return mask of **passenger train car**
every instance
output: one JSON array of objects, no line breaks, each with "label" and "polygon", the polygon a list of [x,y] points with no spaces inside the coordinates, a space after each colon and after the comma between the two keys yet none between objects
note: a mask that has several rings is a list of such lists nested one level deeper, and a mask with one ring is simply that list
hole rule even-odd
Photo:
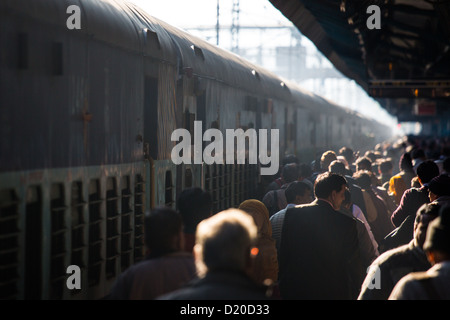
[{"label": "passenger train car", "polygon": [[[175,128],[184,128],[193,133],[194,121],[202,121],[203,129],[215,128],[221,130],[240,128],[279,129],[280,155],[295,152],[304,163],[313,160],[317,153],[347,145],[356,148],[368,148],[390,136],[390,129],[307,91],[245,60],[152,17],[134,5],[118,0],[1,0],[0,5],[0,245],[0,299],[95,299],[105,297],[118,274],[144,257],[143,222],[145,211],[157,205],[175,206],[176,195],[185,187],[200,186],[210,191],[214,199],[214,211],[236,206],[245,199],[256,196],[261,178],[258,164],[173,164],[171,151],[175,144],[170,137]],[[69,265],[80,266],[82,289],[68,289],[67,282]],[[67,25],[71,4],[80,8],[80,29],[70,29]]]}]

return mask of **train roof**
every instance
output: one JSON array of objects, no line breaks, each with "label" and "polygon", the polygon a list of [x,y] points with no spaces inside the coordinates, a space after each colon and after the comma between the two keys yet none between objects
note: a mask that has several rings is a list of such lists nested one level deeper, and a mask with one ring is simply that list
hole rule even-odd
[{"label": "train roof", "polygon": [[153,24],[161,26],[167,31],[174,42],[180,56],[182,69],[189,68],[193,74],[203,78],[211,79],[260,95],[265,95],[269,97],[274,97],[286,100],[290,99],[290,93],[288,89],[284,84],[280,77],[269,71],[248,61],[237,55],[190,34],[185,31],[168,24],[151,16],[146,16],[151,20]]},{"label": "train roof", "polygon": [[[154,25],[133,5],[124,1],[118,0],[47,0],[43,1],[15,0],[1,0],[0,7],[8,16],[16,16],[21,23],[35,23],[47,25],[75,35],[85,35],[94,41],[98,41],[133,52],[165,60],[173,64],[177,61],[173,43],[167,34],[158,24]],[[68,18],[74,13],[68,9],[72,4],[80,7],[81,29],[77,30],[69,30],[66,23]],[[157,46],[158,51],[152,47],[152,43]],[[20,24],[16,25],[20,29]]]}]

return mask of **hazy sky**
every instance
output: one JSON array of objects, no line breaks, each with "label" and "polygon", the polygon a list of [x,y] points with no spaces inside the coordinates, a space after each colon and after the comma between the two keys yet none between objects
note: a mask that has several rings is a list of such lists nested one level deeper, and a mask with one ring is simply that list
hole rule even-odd
[{"label": "hazy sky", "polygon": [[[216,25],[217,19],[217,0],[127,0],[136,4],[152,15],[173,25],[180,27],[184,27],[202,25]],[[267,0],[241,0],[239,8],[240,12],[239,18],[242,25],[267,25],[292,24]],[[224,25],[231,25],[233,0],[220,0],[220,23]]]}]

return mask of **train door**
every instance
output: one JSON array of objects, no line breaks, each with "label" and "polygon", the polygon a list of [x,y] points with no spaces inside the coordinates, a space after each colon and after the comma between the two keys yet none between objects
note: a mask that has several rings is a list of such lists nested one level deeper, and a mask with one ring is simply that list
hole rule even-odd
[{"label": "train door", "polygon": [[158,79],[156,78],[146,76],[144,83],[144,153],[147,159],[149,157],[155,160],[157,159],[158,149],[157,131],[158,123],[158,109],[157,105],[158,101]]}]

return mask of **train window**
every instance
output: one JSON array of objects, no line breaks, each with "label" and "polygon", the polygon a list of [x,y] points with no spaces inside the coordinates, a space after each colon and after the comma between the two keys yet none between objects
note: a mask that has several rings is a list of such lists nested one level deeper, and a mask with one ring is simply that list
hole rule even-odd
[{"label": "train window", "polygon": [[52,64],[52,74],[56,76],[62,75],[63,73],[63,47],[62,43],[58,42],[53,42],[52,47],[52,60],[51,58]]},{"label": "train window", "polygon": [[190,170],[189,168],[185,170],[185,186],[183,187],[187,188],[192,187],[192,173],[191,168]]},{"label": "train window", "polygon": [[42,241],[43,237],[42,222],[42,191],[40,186],[32,186],[27,189],[26,199],[25,247],[25,299],[41,299],[42,275]]},{"label": "train window", "polygon": [[29,65],[29,51],[28,38],[28,34],[24,33],[19,33],[17,39],[17,65],[18,69],[28,69]]},{"label": "train window", "polygon": [[119,236],[118,225],[119,221],[118,202],[117,183],[114,177],[107,178],[106,191],[106,264],[105,269],[107,279],[116,276],[116,263],[118,255],[118,246]]},{"label": "train window", "polygon": [[144,192],[144,181],[141,174],[135,176],[134,201],[134,211],[135,217],[134,224],[135,222],[134,249],[134,261],[135,263],[142,260],[144,252],[144,204],[143,200]]},{"label": "train window", "polygon": [[190,113],[187,109],[184,114],[184,128],[190,132],[191,137],[195,136],[194,135],[194,127],[195,117],[195,113]]},{"label": "train window", "polygon": [[167,170],[165,174],[165,205],[168,206],[172,206],[173,202],[173,198],[172,194],[173,190],[172,176],[172,172],[169,170]]},{"label": "train window", "polygon": [[131,195],[130,177],[125,175],[122,179],[122,190],[121,213],[121,245],[120,249],[121,255],[121,272],[131,265],[132,251],[131,238],[132,240],[132,225],[131,218],[132,218],[131,199],[132,193]]},{"label": "train window", "polygon": [[102,248],[102,240],[101,225],[102,221],[101,210],[102,199],[101,198],[100,181],[97,179],[91,179],[89,186],[89,201],[88,205],[89,211],[89,241],[88,264],[88,279],[90,287],[97,285],[100,280],[102,258],[101,254]]},{"label": "train window", "polygon": [[[71,253],[70,264],[76,265],[80,267],[82,276],[83,276],[85,267],[86,266],[85,261],[86,242],[85,237],[85,227],[84,210],[85,202],[83,201],[82,182],[78,181],[74,181],[72,184],[71,197]],[[76,294],[78,290],[71,290],[71,294]]]},{"label": "train window", "polygon": [[265,99],[265,109],[264,107],[263,112],[265,112],[269,114],[272,114],[274,110],[273,105],[273,100],[269,98],[270,99]]},{"label": "train window", "polygon": [[244,110],[249,111],[251,111],[256,112],[258,108],[258,101],[256,97],[250,96],[246,96],[245,99],[245,103]]},{"label": "train window", "polygon": [[153,158],[153,159],[157,159],[158,149],[158,141],[157,137],[158,121],[158,79],[146,76],[144,86],[144,123],[147,123],[144,127],[144,142],[149,144],[149,156]]},{"label": "train window", "polygon": [[50,295],[50,299],[57,299],[62,297],[64,289],[66,277],[66,268],[65,264],[66,248],[66,232],[67,230],[65,220],[65,216],[66,208],[65,203],[64,186],[61,182],[57,184],[52,184],[50,192],[51,201],[50,205],[51,219],[51,257],[50,274],[51,278]]},{"label": "train window", "polygon": [[0,300],[14,299],[18,299],[19,267],[19,239],[20,231],[18,226],[19,218],[19,201],[15,191],[11,189],[12,190],[0,190],[0,234],[2,235],[2,239],[0,242],[0,260],[2,263],[2,267],[0,275]]}]

